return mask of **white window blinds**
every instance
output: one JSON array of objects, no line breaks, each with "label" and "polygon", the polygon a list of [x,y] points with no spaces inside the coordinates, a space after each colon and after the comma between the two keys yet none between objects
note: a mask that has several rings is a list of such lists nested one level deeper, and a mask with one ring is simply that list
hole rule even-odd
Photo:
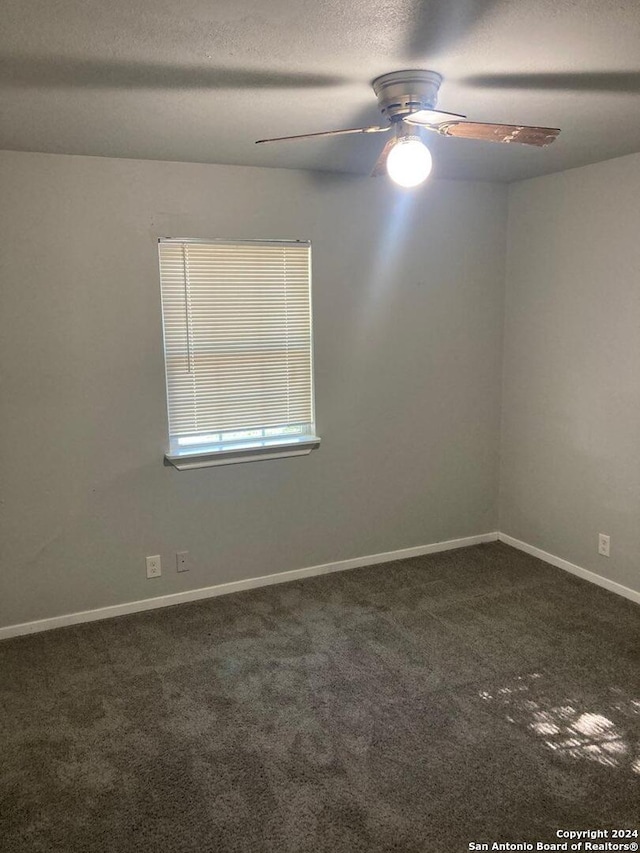
[{"label": "white window blinds", "polygon": [[166,239],[159,241],[159,247],[170,442],[170,457],[221,453],[227,456],[253,450],[262,453],[275,446],[317,444],[314,432],[310,274],[310,244],[298,242],[228,242]]}]

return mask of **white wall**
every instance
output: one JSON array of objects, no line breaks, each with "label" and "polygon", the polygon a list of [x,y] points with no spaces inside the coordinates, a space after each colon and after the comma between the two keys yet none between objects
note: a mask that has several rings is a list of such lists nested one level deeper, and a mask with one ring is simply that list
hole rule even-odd
[{"label": "white wall", "polygon": [[[506,304],[500,518],[501,531],[640,592],[640,155],[635,155],[514,185],[510,192]],[[600,557],[596,551],[599,532],[611,535],[611,558]]]},{"label": "white wall", "polygon": [[[498,185],[435,181],[414,195],[392,190],[387,181],[258,169],[1,152],[0,157],[0,360],[1,382],[0,626],[145,598],[228,581],[496,530],[497,522],[498,454],[506,189]],[[313,241],[316,389],[321,449],[307,457],[183,472],[164,467],[166,420],[156,239],[160,235],[235,238],[309,238]],[[160,552],[164,560],[163,578],[146,581],[144,556]],[[189,574],[175,574],[173,553],[188,548],[193,565]]]}]

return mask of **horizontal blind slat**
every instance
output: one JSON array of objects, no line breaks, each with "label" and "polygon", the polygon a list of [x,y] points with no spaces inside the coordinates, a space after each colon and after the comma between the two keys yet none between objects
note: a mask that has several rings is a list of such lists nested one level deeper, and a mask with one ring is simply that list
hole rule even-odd
[{"label": "horizontal blind slat", "polygon": [[174,436],[220,431],[308,424],[313,423],[310,281],[310,245],[283,243],[200,243],[160,241],[159,246],[170,433]]}]

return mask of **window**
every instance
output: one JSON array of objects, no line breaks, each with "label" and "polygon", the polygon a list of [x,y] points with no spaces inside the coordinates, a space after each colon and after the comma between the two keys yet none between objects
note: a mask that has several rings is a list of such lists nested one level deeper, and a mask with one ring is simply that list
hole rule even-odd
[{"label": "window", "polygon": [[168,462],[181,469],[284,456],[306,454],[319,445],[314,420],[310,273],[311,251],[310,243],[288,241],[210,241],[162,238],[159,243],[169,434]]}]

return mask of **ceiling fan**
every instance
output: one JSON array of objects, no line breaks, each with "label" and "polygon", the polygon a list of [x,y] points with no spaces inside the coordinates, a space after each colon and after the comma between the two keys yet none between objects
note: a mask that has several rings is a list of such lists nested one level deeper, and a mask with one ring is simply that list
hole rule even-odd
[{"label": "ceiling fan", "polygon": [[437,98],[442,78],[437,72],[425,70],[406,70],[389,73],[376,78],[372,84],[382,114],[388,123],[381,125],[320,132],[258,140],[256,144],[350,134],[393,132],[393,136],[384,147],[371,174],[376,177],[386,171],[395,182],[404,187],[416,186],[427,178],[432,166],[431,155],[422,138],[424,131],[431,131],[443,136],[504,143],[517,143],[541,147],[552,143],[560,133],[559,129],[546,127],[498,124],[468,121],[465,116],[436,109]]}]

